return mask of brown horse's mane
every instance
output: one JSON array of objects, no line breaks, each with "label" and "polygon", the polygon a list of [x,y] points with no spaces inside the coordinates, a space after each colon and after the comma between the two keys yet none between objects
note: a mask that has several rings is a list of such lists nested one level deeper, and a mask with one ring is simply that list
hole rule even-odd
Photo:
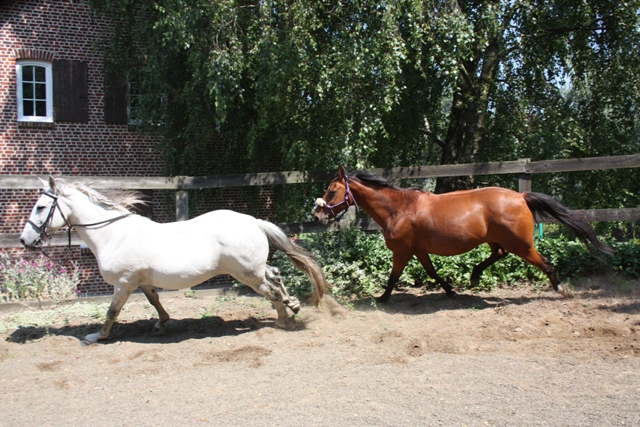
[{"label": "brown horse's mane", "polygon": [[384,188],[401,191],[411,191],[426,192],[423,190],[415,187],[403,188],[397,186],[393,180],[385,178],[381,176],[372,174],[368,172],[355,170],[348,172],[349,179],[353,179],[365,184],[375,185]]}]

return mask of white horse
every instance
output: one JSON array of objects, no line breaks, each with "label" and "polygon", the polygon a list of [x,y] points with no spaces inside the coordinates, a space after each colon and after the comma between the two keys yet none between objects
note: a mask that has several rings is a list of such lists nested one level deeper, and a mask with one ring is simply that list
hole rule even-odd
[{"label": "white horse", "polygon": [[289,316],[286,307],[297,313],[300,307],[298,300],[287,293],[277,268],[266,264],[270,245],[284,252],[296,267],[308,275],[313,286],[313,303],[317,306],[327,287],[323,270],[308,251],[290,241],[282,230],[272,223],[228,210],[213,211],[187,221],[168,223],[158,223],[130,211],[131,205],[142,202],[134,192],[120,192],[108,197],[80,183],[71,183],[50,177],[48,183],[42,180],[45,190],[37,202],[21,235],[21,242],[28,249],[41,247],[44,238],[62,227],[74,227],[96,257],[100,271],[105,281],[114,286],[114,295],[104,325],[99,332],[87,335],[84,342],[89,344],[107,338],[114,322],[124,304],[135,289],[141,288],[158,313],[159,319],[154,328],[155,333],[164,333],[169,316],[160,303],[156,287],[173,290],[191,287],[217,275],[228,274],[273,302],[277,313],[276,327],[285,327]]}]

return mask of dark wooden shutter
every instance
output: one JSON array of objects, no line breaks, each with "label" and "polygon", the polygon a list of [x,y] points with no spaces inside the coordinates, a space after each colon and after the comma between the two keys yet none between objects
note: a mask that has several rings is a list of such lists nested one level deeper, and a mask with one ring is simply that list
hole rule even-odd
[{"label": "dark wooden shutter", "polygon": [[88,122],[88,67],[86,63],[80,61],[62,60],[54,60],[52,64],[53,84],[53,95],[54,117],[54,121]]},{"label": "dark wooden shutter", "polygon": [[127,99],[127,90],[126,81],[122,81],[125,79],[120,78],[114,73],[110,73],[105,76],[104,92],[105,90],[104,103],[104,116],[106,124],[128,124]]}]

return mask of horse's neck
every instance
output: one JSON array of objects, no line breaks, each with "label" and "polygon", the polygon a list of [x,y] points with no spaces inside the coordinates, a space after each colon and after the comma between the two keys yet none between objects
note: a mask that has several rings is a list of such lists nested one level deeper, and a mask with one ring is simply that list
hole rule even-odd
[{"label": "horse's neck", "polygon": [[377,224],[384,228],[389,219],[397,210],[393,200],[393,194],[396,190],[385,188],[378,189],[367,186],[360,182],[350,181],[350,187],[353,195],[360,208],[366,212]]},{"label": "horse's neck", "polygon": [[115,218],[123,214],[121,210],[111,207],[102,206],[93,202],[86,195],[78,193],[64,199],[71,212],[68,219],[70,224],[78,225],[75,228],[81,238],[90,248],[95,255],[100,246],[108,240],[117,231],[118,227],[114,227],[115,223],[104,226],[87,227],[81,226],[84,224],[92,224]]}]

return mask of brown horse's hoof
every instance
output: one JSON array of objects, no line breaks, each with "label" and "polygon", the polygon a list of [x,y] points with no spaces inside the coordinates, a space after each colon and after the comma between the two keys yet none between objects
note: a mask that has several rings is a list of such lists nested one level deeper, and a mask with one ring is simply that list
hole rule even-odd
[{"label": "brown horse's hoof", "polygon": [[574,297],[573,293],[570,288],[566,287],[562,285],[559,285],[556,290],[556,292],[557,292],[563,296],[565,298],[572,298]]},{"label": "brown horse's hoof", "polygon": [[378,303],[382,303],[384,304],[388,302],[390,298],[390,296],[382,294],[384,295],[381,296],[376,298],[376,302]]},{"label": "brown horse's hoof", "polygon": [[457,293],[456,292],[452,290],[448,290],[447,292],[446,290],[446,296],[449,298],[453,298],[457,297]]}]

